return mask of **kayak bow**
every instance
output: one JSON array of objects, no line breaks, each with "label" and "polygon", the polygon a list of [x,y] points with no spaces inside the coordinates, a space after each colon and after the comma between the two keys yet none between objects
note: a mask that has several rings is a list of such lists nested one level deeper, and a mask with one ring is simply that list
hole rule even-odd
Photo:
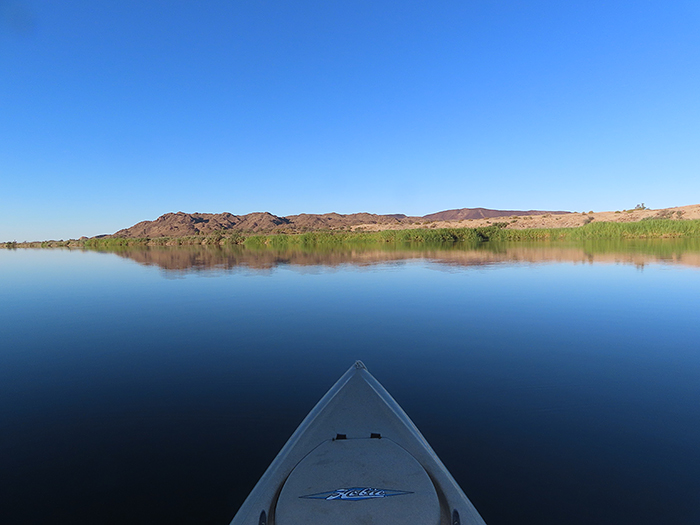
[{"label": "kayak bow", "polygon": [[357,361],[326,394],[306,417],[273,461],[232,520],[231,525],[348,525],[352,524],[411,525],[485,525],[484,521],[411,420],[391,396],[367,370],[363,362]]}]

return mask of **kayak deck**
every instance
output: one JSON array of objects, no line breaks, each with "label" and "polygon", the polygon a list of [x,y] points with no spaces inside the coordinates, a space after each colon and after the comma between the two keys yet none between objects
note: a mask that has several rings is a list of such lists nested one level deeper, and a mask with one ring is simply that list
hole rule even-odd
[{"label": "kayak deck", "polygon": [[485,525],[481,517],[407,415],[359,360],[347,371],[310,412],[273,461],[232,520],[231,525],[257,525],[376,524]]}]

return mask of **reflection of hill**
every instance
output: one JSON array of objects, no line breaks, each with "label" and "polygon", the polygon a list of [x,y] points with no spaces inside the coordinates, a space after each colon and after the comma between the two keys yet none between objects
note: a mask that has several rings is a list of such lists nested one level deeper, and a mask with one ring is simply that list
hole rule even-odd
[{"label": "reflection of hill", "polygon": [[575,244],[561,243],[516,243],[498,244],[484,243],[477,246],[398,247],[392,246],[298,250],[277,250],[273,249],[253,250],[240,247],[223,248],[215,247],[164,247],[130,248],[113,252],[141,264],[157,266],[167,271],[190,271],[227,270],[243,268],[264,270],[283,265],[300,266],[323,266],[354,265],[361,266],[418,259],[423,259],[438,264],[464,266],[473,266],[506,263],[545,263],[550,262],[628,264],[639,266],[662,263],[700,267],[700,239],[681,240],[680,239],[642,241],[601,241]]}]

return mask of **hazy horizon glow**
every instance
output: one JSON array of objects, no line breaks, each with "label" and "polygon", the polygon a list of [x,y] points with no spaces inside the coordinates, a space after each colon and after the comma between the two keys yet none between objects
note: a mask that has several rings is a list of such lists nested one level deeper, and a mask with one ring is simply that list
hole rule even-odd
[{"label": "hazy horizon glow", "polygon": [[657,208],[700,203],[700,5],[691,1],[486,2],[337,1],[325,4],[303,0],[178,3],[156,0],[115,2],[0,0],[0,241],[71,238],[109,233],[173,211],[244,214],[263,210],[280,216],[304,213],[402,213],[414,216],[463,207],[584,211],[631,208],[639,202]]}]

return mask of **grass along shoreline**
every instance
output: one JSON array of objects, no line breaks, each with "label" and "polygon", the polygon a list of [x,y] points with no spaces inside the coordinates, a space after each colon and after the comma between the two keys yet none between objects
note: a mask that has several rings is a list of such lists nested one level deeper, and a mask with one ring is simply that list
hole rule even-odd
[{"label": "grass along shoreline", "polygon": [[594,239],[635,239],[660,238],[700,237],[700,220],[650,219],[634,222],[593,222],[576,228],[550,228],[508,229],[508,223],[497,223],[487,227],[386,230],[372,232],[322,231],[294,234],[245,234],[238,232],[220,231],[204,236],[141,238],[116,238],[112,237],[59,241],[27,242],[8,242],[0,244],[4,248],[47,248],[58,247],[102,249],[136,246],[240,245],[251,248],[386,243],[411,244],[416,243],[445,243],[499,241],[585,240]]}]

